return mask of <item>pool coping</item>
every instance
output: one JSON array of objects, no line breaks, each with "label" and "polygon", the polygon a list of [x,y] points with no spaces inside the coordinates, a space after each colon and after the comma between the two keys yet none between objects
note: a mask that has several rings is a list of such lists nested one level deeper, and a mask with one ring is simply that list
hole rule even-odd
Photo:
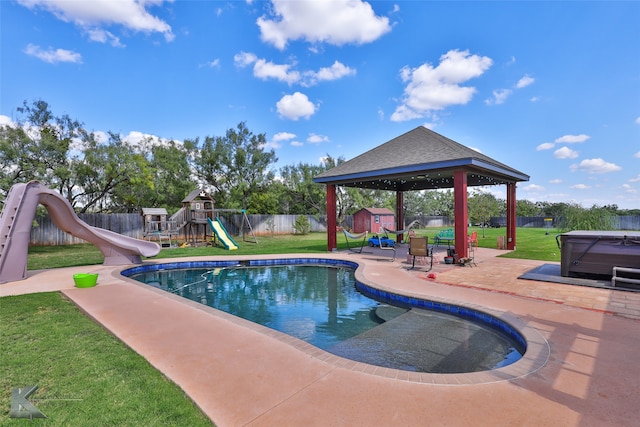
[{"label": "pool coping", "polygon": [[[367,364],[335,355],[287,334],[188,299],[127,277],[121,272],[133,269],[146,269],[153,265],[180,264],[204,264],[214,262],[230,262],[257,261],[255,265],[277,265],[273,261],[298,259],[311,260],[325,260],[319,264],[334,265],[336,261],[357,266],[354,273],[357,282],[371,288],[390,294],[422,300],[427,298],[416,293],[406,292],[399,294],[398,290],[391,287],[373,283],[363,273],[367,265],[354,260],[337,256],[304,256],[304,254],[293,255],[241,256],[230,261],[228,255],[225,260],[199,259],[172,261],[160,260],[148,261],[140,266],[125,266],[111,271],[112,277],[143,288],[156,294],[164,296],[205,313],[212,315],[284,343],[311,357],[335,367],[395,380],[427,384],[455,386],[485,384],[509,381],[535,373],[545,365],[549,359],[551,350],[548,342],[537,330],[513,314],[492,309],[476,304],[443,298],[429,300],[445,305],[467,308],[482,313],[486,313],[515,328],[525,338],[527,347],[525,352],[520,359],[509,365],[491,370],[465,373],[429,373],[408,371]],[[293,262],[285,265],[305,264],[305,262]]]}]

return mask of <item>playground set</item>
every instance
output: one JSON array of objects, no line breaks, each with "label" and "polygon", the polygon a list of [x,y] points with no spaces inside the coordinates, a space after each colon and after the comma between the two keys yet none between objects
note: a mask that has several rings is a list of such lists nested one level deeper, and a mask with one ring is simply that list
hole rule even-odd
[{"label": "playground set", "polygon": [[[0,217],[0,284],[25,279],[27,275],[27,266],[28,252],[31,230],[38,205],[42,204],[47,210],[54,224],[60,229],[97,246],[104,256],[104,265],[117,265],[142,264],[142,257],[152,257],[158,254],[162,246],[173,247],[172,238],[177,238],[182,231],[186,241],[190,238],[194,245],[201,236],[206,242],[221,246],[228,250],[238,249],[238,245],[227,230],[219,214],[229,212],[243,214],[239,229],[244,241],[258,243],[245,210],[214,209],[213,198],[203,190],[197,190],[189,194],[183,201],[183,207],[169,219],[165,209],[143,208],[144,235],[148,240],[141,240],[89,225],[80,219],[67,199],[57,192],[50,189],[37,180],[13,185],[7,194]],[[226,221],[233,225],[231,220]],[[246,236],[251,235],[253,240]]]},{"label": "playground set", "polygon": [[[157,240],[162,247],[176,247],[179,239],[182,234],[183,245],[190,245],[194,246],[211,244],[223,247],[228,250],[236,250],[238,245],[231,235],[241,235],[244,242],[258,243],[245,209],[216,209],[214,205],[214,199],[209,193],[201,189],[196,189],[187,195],[182,201],[182,207],[168,219],[165,209],[143,208],[143,219],[144,235],[147,240]],[[239,224],[228,214],[241,214]]]}]

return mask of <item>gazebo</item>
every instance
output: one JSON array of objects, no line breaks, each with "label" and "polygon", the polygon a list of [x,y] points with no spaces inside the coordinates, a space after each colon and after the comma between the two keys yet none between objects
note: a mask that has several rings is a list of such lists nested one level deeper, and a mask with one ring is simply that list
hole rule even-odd
[{"label": "gazebo", "polygon": [[403,208],[403,193],[407,191],[450,188],[454,188],[455,250],[461,256],[466,256],[468,249],[467,235],[468,231],[467,186],[506,185],[507,219],[506,228],[507,248],[513,250],[516,246],[516,182],[529,181],[529,176],[519,171],[424,127],[420,126],[315,177],[314,182],[327,185],[327,213],[328,251],[337,249],[336,228],[336,186],[341,186],[392,191],[396,191],[396,229],[401,230],[404,225]]}]

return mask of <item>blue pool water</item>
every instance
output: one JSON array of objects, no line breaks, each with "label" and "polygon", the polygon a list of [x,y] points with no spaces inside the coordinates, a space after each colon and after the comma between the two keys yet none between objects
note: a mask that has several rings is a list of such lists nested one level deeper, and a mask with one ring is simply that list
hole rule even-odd
[{"label": "blue pool water", "polygon": [[[281,260],[284,264],[278,264],[277,260],[242,262],[218,262],[176,263],[135,267],[121,273],[136,280],[285,333],[340,356],[363,362],[391,368],[414,371],[446,373],[480,371],[507,365],[519,359],[526,345],[517,331],[498,319],[469,309],[422,300],[409,299],[396,295],[389,295],[355,281],[353,263],[314,259],[305,261]],[[424,309],[408,311],[412,307]]]}]

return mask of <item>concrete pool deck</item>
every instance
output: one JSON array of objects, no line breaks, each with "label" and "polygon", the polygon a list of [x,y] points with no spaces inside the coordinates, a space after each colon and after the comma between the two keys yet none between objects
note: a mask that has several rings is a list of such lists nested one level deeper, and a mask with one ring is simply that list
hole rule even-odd
[{"label": "concrete pool deck", "polygon": [[[398,260],[389,263],[389,251],[360,255],[340,253],[298,255],[302,257],[339,258],[359,262],[358,277],[370,285],[403,294],[479,307],[504,316],[543,338],[539,353],[548,342],[549,353],[517,374],[521,361],[511,365],[517,372],[505,377],[490,372],[467,381],[458,374],[420,374],[365,365],[336,357],[282,334],[119,277],[122,267],[92,266],[30,272],[27,280],[0,285],[0,296],[58,290],[181,387],[218,426],[357,426],[386,425],[589,426],[635,426],[640,418],[637,398],[640,394],[637,356],[640,351],[640,293],[568,285],[517,279],[521,274],[543,263],[537,261],[496,258],[502,251],[480,248],[476,255],[477,267],[459,267],[442,264],[437,257],[432,279],[421,267],[410,271],[400,248]],[[81,289],[73,288],[72,273],[101,273],[96,288]],[[274,255],[239,258],[283,258],[291,256]],[[218,259],[226,257],[201,257],[196,259]]]}]

